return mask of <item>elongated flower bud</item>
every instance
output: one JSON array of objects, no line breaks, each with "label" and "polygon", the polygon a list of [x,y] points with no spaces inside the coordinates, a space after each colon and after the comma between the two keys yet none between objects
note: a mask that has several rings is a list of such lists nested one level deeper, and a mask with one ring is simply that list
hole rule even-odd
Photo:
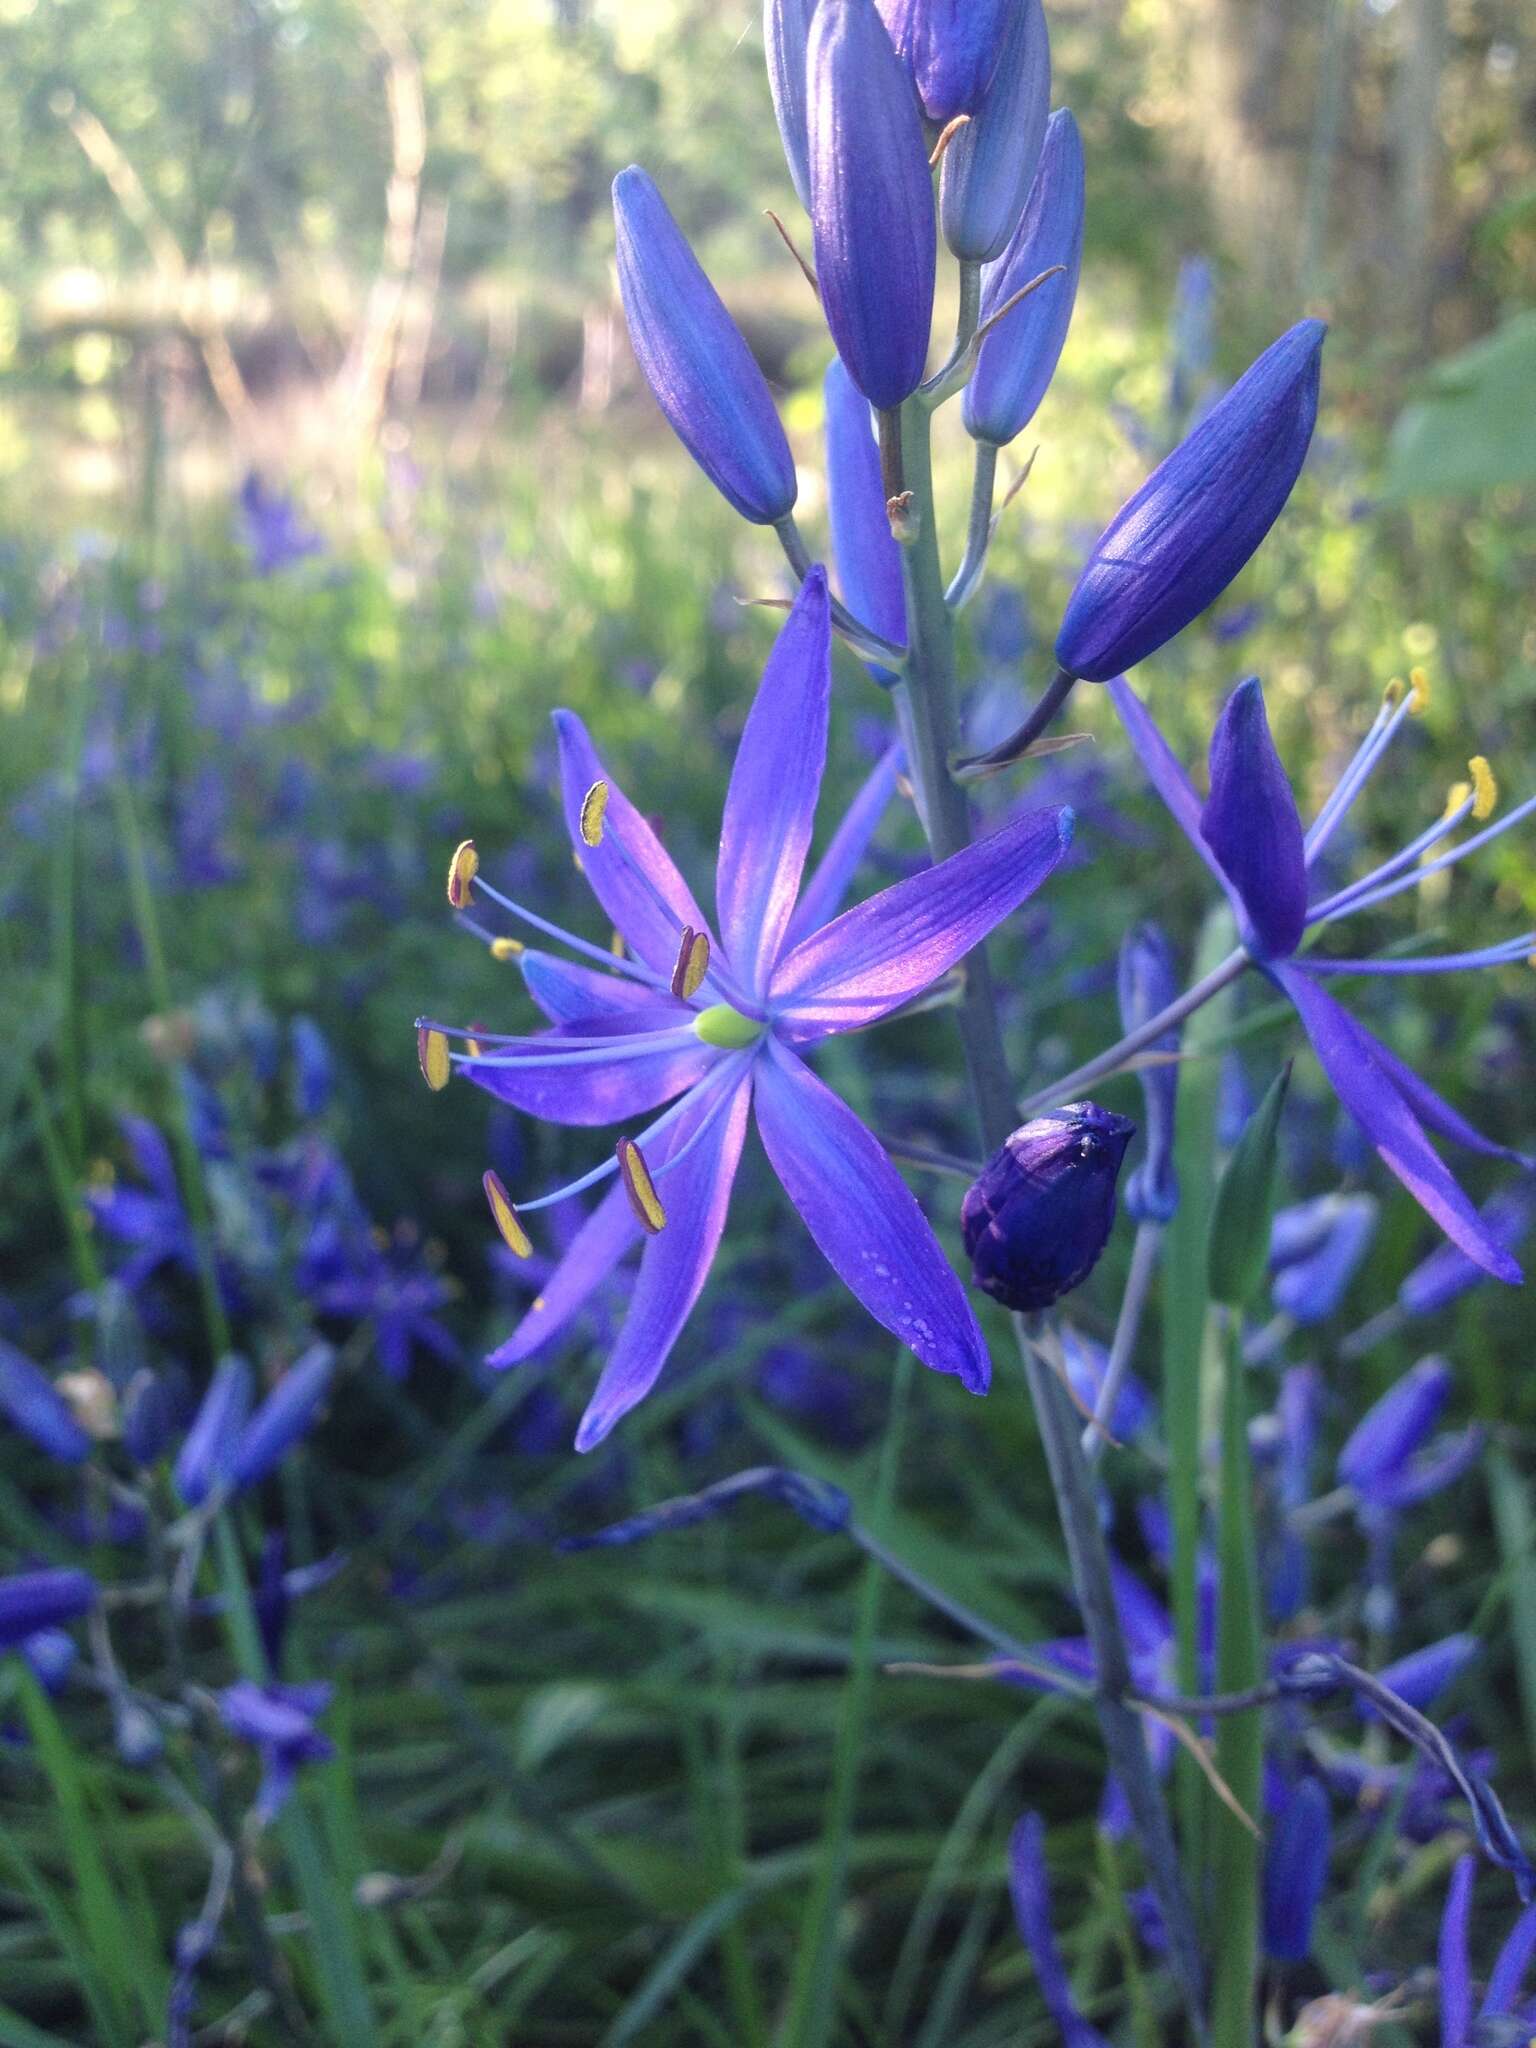
[{"label": "elongated flower bud", "polygon": [[1315,424],[1324,323],[1310,318],[1297,323],[1262,354],[1118,513],[1099,539],[1072,593],[1055,648],[1061,667],[1086,680],[1106,681],[1152,654],[1205,610],[1245,565],[1283,508],[1302,466]]},{"label": "elongated flower bud", "polygon": [[[1443,1639],[1407,1655],[1376,1673],[1377,1681],[1410,1706],[1424,1712],[1476,1658],[1481,1647],[1478,1637],[1462,1632]],[[1379,1711],[1370,1700],[1357,1699],[1357,1709],[1364,1718],[1377,1719]]]},{"label": "elongated flower bud", "polygon": [[632,345],[641,369],[670,425],[704,472],[738,512],[753,522],[770,525],[785,517],[794,505],[798,488],[789,448],[764,376],[649,175],[633,165],[618,175],[613,184],[619,282]]},{"label": "elongated flower bud", "polygon": [[1263,1920],[1265,1953],[1275,1961],[1303,1962],[1310,1953],[1313,1921],[1326,1878],[1331,1846],[1331,1807],[1325,1789],[1309,1776],[1288,1792],[1270,1831],[1263,1876]]},{"label": "elongated flower bud", "polygon": [[[843,599],[856,618],[896,644],[907,645],[906,613],[899,548],[892,534],[881,476],[879,455],[869,403],[853,383],[840,359],[833,357],[825,376],[828,505],[835,563]],[[895,680],[888,670],[876,670],[882,680]]]},{"label": "elongated flower bud", "polygon": [[810,183],[807,114],[807,59],[811,25],[817,0],[764,0],[764,42],[773,106],[791,178],[803,208],[810,213]]},{"label": "elongated flower bud", "polygon": [[891,409],[911,395],[923,378],[931,328],[936,259],[933,193],[920,111],[910,78],[894,51],[873,0],[819,0],[811,32],[808,73],[811,210],[815,265],[829,330],[852,380],[876,408]]},{"label": "elongated flower bud", "polygon": [[[1398,1289],[1397,1301],[1405,1312],[1416,1317],[1433,1314],[1488,1278],[1486,1271],[1471,1261],[1458,1247],[1447,1242],[1439,1246],[1409,1274]],[[1526,1179],[1497,1191],[1482,1208],[1481,1215],[1488,1232],[1499,1244],[1512,1251],[1520,1245],[1536,1219],[1536,1183]]]},{"label": "elongated flower bud", "polygon": [[1324,1322],[1337,1311],[1374,1237],[1380,1207],[1369,1193],[1328,1195],[1277,1213],[1272,1229],[1270,1249],[1271,1293],[1275,1308],[1303,1327]]},{"label": "elongated flower bud", "polygon": [[229,1461],[249,1413],[251,1398],[251,1371],[246,1360],[233,1353],[220,1362],[189,1429],[176,1462],[173,1476],[178,1494],[187,1506],[199,1506],[227,1476]]},{"label": "elongated flower bud", "polygon": [[1033,418],[1055,372],[1072,317],[1080,271],[1084,212],[1084,163],[1080,136],[1073,115],[1063,108],[1050,117],[1037,169],[1020,222],[1004,254],[985,271],[980,316],[984,323],[1034,278],[1060,264],[1062,270],[1011,311],[982,343],[964,401],[964,424],[973,437],[1001,446],[1015,438]]},{"label": "elongated flower bud", "polygon": [[1001,257],[1020,219],[1038,162],[1050,102],[1050,48],[1042,0],[1015,0],[1007,21],[1003,45],[989,88],[969,122],[954,135],[944,155],[940,188],[940,215],[944,237],[951,251],[962,260],[987,263]]},{"label": "elongated flower bud", "polygon": [[317,1342],[282,1377],[242,1431],[228,1462],[227,1481],[234,1488],[255,1484],[275,1467],[286,1453],[312,1425],[327,1393],[336,1358],[331,1346]]},{"label": "elongated flower bud", "polygon": [[880,10],[895,49],[908,70],[929,120],[943,125],[959,114],[975,115],[997,70],[1006,39],[1011,0],[879,0]]},{"label": "elongated flower bud", "polygon": [[41,1630],[56,1627],[85,1613],[97,1600],[96,1582],[84,1571],[66,1568],[37,1570],[0,1579],[0,1650],[10,1650]]},{"label": "elongated flower bud", "polygon": [[0,1412],[49,1456],[67,1465],[81,1462],[91,1453],[92,1441],[50,1379],[19,1350],[0,1339]]},{"label": "elongated flower bud", "polygon": [[153,1466],[167,1450],[177,1425],[177,1403],[173,1389],[165,1377],[148,1368],[141,1368],[134,1376],[124,1393],[122,1408],[122,1434],[124,1447],[133,1463],[141,1468]]},{"label": "elongated flower bud", "polygon": [[1104,1249],[1114,1219],[1116,1181],[1135,1126],[1128,1120],[1091,1103],[1077,1103],[1048,1112],[1017,1129],[989,1161],[962,1201],[961,1230],[977,1287],[1011,1309],[1029,1311],[1047,1307],[1086,1280]]},{"label": "elongated flower bud", "polygon": [[[1173,1057],[1158,1057],[1140,1070],[1144,1109],[1145,1156],[1128,1179],[1125,1194],[1126,1211],[1137,1222],[1168,1223],[1178,1207],[1178,1183],[1173,1161],[1178,1067]],[[1119,957],[1118,992],[1122,1028],[1128,1033],[1139,1030],[1175,1000],[1179,990],[1173,950],[1165,932],[1153,922],[1143,922],[1127,932]],[[1177,1029],[1160,1036],[1145,1049],[1150,1056],[1177,1055],[1179,1036]]]},{"label": "elongated flower bud", "polygon": [[1366,1413],[1344,1444],[1336,1463],[1340,1481],[1367,1495],[1395,1477],[1429,1439],[1448,1400],[1452,1385],[1452,1371],[1446,1360],[1433,1356],[1423,1359],[1393,1385]]}]

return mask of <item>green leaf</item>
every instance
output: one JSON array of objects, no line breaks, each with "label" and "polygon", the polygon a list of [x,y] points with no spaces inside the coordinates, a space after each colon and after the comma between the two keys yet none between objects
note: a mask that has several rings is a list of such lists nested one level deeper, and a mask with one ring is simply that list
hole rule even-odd
[{"label": "green leaf", "polygon": [[1208,1258],[1209,1290],[1214,1301],[1236,1308],[1244,1307],[1258,1290],[1266,1271],[1275,1200],[1279,1121],[1290,1081],[1291,1064],[1286,1063],[1245,1128],[1223,1171],[1212,1214]]},{"label": "green leaf", "polygon": [[1425,395],[1409,404],[1394,425],[1388,449],[1381,496],[1393,500],[1479,491],[1536,477],[1536,310],[1514,316],[1490,336],[1435,367]]}]

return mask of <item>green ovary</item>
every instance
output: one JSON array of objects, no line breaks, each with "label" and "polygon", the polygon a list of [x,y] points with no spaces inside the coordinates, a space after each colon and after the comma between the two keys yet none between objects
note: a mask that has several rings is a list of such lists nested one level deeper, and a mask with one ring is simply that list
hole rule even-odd
[{"label": "green ovary", "polygon": [[757,1043],[766,1029],[764,1021],[746,1017],[727,1004],[720,1003],[708,1007],[699,1013],[693,1025],[696,1035],[707,1044],[724,1049],[745,1049]]}]

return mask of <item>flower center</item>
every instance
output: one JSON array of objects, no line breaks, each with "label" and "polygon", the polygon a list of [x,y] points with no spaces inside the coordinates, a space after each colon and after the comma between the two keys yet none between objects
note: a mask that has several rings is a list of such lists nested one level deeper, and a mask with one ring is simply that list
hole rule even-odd
[{"label": "flower center", "polygon": [[718,1003],[703,1009],[693,1021],[693,1031],[704,1043],[720,1048],[734,1050],[746,1049],[756,1044],[766,1031],[764,1020],[746,1017],[728,1004]]}]

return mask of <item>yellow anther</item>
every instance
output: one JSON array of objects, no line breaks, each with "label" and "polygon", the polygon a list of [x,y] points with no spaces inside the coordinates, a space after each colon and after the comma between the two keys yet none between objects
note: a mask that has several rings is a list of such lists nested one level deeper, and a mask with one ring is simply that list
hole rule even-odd
[{"label": "yellow anther", "polygon": [[1493,813],[1498,797],[1497,783],[1487,759],[1479,754],[1467,763],[1473,798],[1473,818],[1481,823]]},{"label": "yellow anther", "polygon": [[1390,708],[1395,708],[1402,700],[1406,688],[1401,677],[1392,677],[1386,686],[1383,695],[1385,705]]},{"label": "yellow anther", "polygon": [[435,1092],[442,1090],[448,1083],[452,1071],[447,1037],[440,1031],[424,1024],[417,1027],[418,1059],[422,1074],[429,1088]]},{"label": "yellow anther", "polygon": [[1411,715],[1422,715],[1427,708],[1430,700],[1431,690],[1429,679],[1425,670],[1421,667],[1416,666],[1410,670],[1409,679],[1410,688],[1409,709]]},{"label": "yellow anther", "polygon": [[487,1170],[483,1176],[483,1188],[496,1226],[505,1244],[519,1258],[526,1259],[532,1255],[533,1245],[499,1176],[492,1170]]},{"label": "yellow anther", "polygon": [[491,954],[494,959],[505,962],[523,954],[526,949],[522,941],[509,936],[501,936],[492,940],[490,947]]},{"label": "yellow anther", "polygon": [[470,1058],[479,1058],[482,1054],[483,1048],[479,1040],[474,1037],[468,1037],[465,1041],[465,1049]]},{"label": "yellow anther", "polygon": [[611,932],[609,949],[613,956],[621,959],[625,957],[626,943],[622,933],[616,929]]},{"label": "yellow anther", "polygon": [[580,837],[585,845],[595,849],[602,844],[604,822],[609,800],[609,785],[600,779],[590,787],[583,798],[579,815]]},{"label": "yellow anther", "polygon": [[456,910],[464,910],[470,899],[471,887],[479,866],[478,854],[473,840],[466,840],[459,845],[450,862],[447,879],[447,895],[450,906]]},{"label": "yellow anther", "polygon": [[1463,807],[1473,793],[1471,783],[1459,780],[1450,787],[1441,819],[1448,819]]},{"label": "yellow anther", "polygon": [[651,1174],[637,1145],[627,1137],[621,1137],[615,1147],[621,1179],[638,1222],[647,1233],[654,1235],[660,1232],[666,1222],[666,1214],[657,1194]]},{"label": "yellow anther", "polygon": [[671,991],[678,999],[689,1000],[697,993],[707,975],[710,961],[710,947],[707,935],[684,926],[671,981]]}]

